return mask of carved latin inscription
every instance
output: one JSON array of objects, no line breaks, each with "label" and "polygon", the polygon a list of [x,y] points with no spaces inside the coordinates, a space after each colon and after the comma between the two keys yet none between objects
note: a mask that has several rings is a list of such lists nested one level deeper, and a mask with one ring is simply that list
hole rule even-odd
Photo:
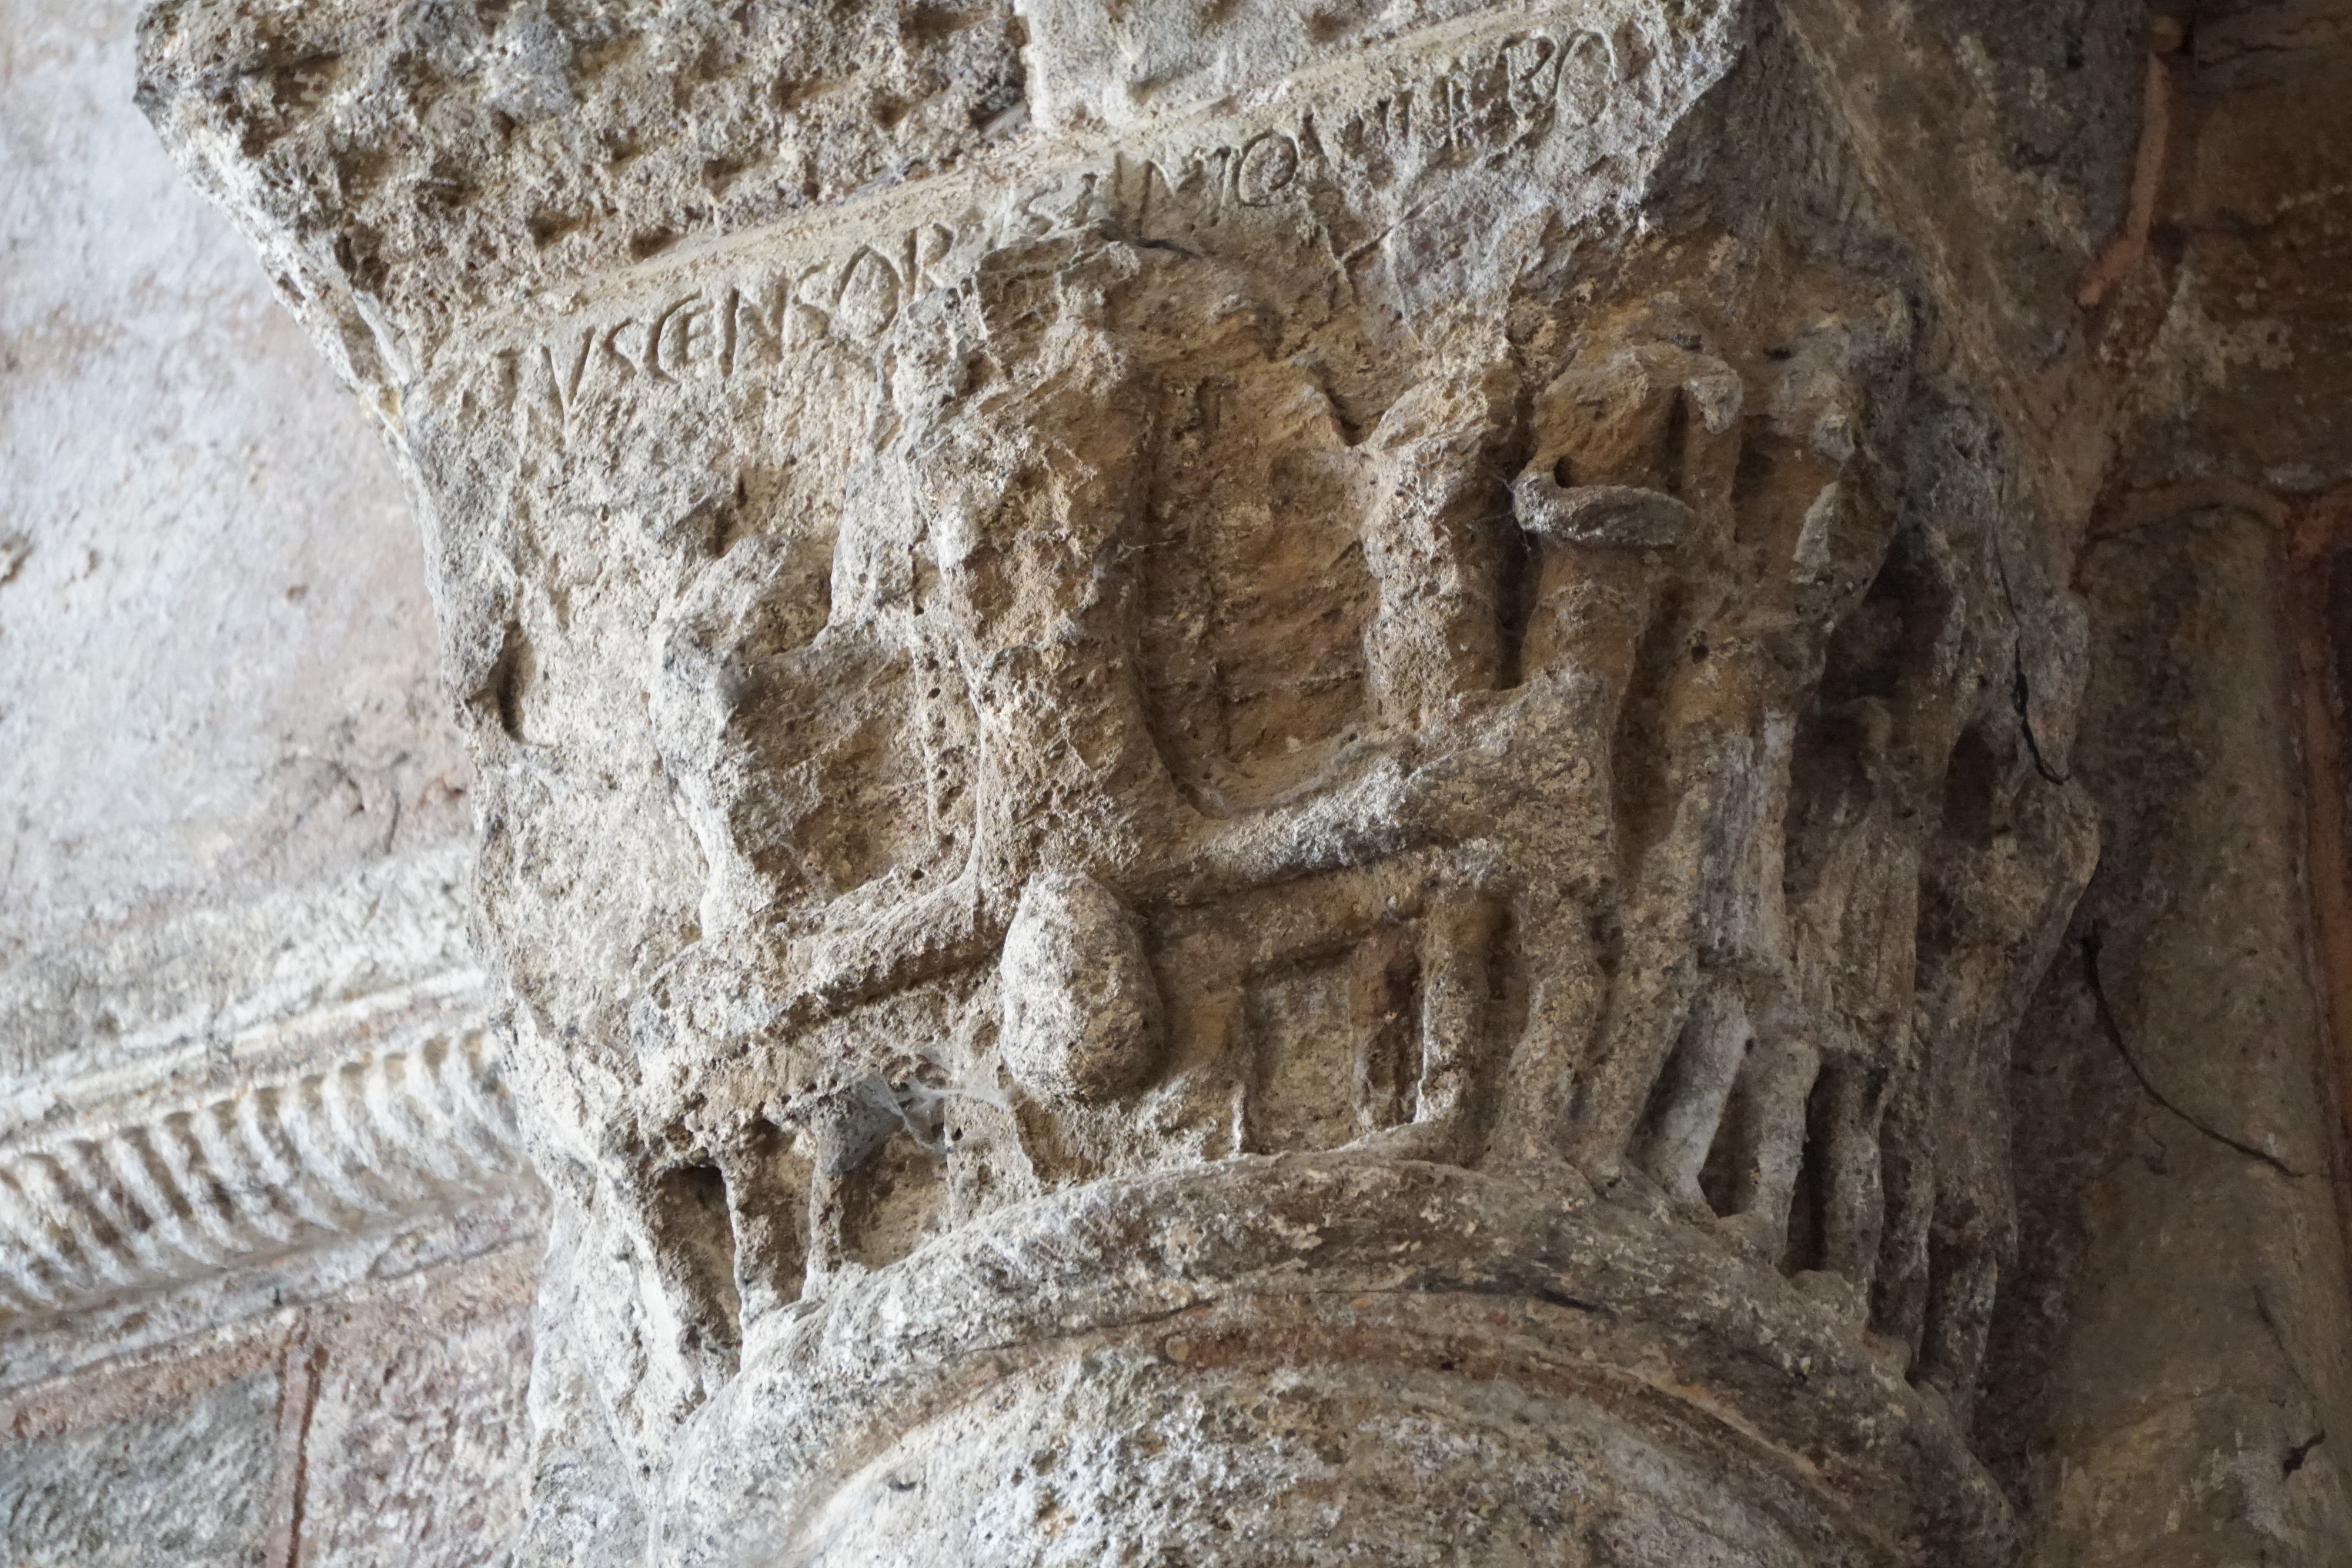
[{"label": "carved latin inscription", "polygon": [[1080,222],[1107,222],[1140,242],[1203,250],[1301,241],[1321,247],[1340,285],[1349,287],[1435,183],[1503,159],[1527,177],[1578,169],[1608,141],[1659,118],[1652,57],[1630,25],[1608,32],[1571,22],[1534,30],[1488,33],[1423,62],[1393,68],[1394,89],[1367,99],[1360,82],[1318,83],[1271,121],[1211,121],[1158,145],[1110,148],[1001,193],[982,175],[959,175],[901,190],[798,232],[730,246],[730,255],[671,268],[681,287],[630,286],[624,315],[608,303],[535,330],[515,346],[494,349],[464,376],[467,393],[495,412],[528,409],[559,439],[579,408],[629,392],[643,394],[678,382],[786,374],[821,345],[867,360],[902,310],[926,291],[966,284],[979,257],[1016,240]]}]

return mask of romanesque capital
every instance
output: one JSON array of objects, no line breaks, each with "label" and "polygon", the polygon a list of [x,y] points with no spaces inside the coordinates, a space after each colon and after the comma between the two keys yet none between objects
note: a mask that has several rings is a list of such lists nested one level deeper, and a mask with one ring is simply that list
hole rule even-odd
[{"label": "romanesque capital", "polygon": [[1725,0],[1430,0],[1390,5],[778,5],[161,0],[144,28],[142,101],[184,163],[247,228],[293,308],[386,424],[425,532],[449,680],[478,762],[479,944],[503,987],[506,1082],[558,1209],[537,1328],[532,1562],[628,1564],[2001,1564],[2013,1545],[2008,1505],[1970,1448],[1969,1404],[2014,1229],[2002,1074],[2011,1036],[2096,860],[2095,816],[2069,776],[2084,619],[2039,539],[2083,489],[2037,459],[2052,432],[2013,359],[2027,306],[1977,287],[1964,211],[1923,223],[1829,5]]}]

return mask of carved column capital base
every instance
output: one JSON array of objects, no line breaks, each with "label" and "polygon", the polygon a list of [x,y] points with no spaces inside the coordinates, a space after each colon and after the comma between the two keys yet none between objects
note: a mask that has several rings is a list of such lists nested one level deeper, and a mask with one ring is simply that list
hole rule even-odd
[{"label": "carved column capital base", "polygon": [[1993,1563],[2007,1560],[2008,1510],[1937,1397],[1908,1385],[1885,1347],[1766,1267],[1736,1260],[1696,1229],[1604,1200],[1561,1197],[1516,1179],[1340,1155],[1240,1159],[1202,1171],[1102,1182],[1005,1211],[747,1333],[741,1375],[688,1425],[654,1559],[665,1564],[1263,1563],[1611,1564]]}]

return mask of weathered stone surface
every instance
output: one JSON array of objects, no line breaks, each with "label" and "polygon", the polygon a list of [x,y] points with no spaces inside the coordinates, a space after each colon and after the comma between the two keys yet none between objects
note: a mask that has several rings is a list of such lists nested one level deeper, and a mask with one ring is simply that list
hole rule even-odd
[{"label": "weathered stone surface", "polygon": [[1112,894],[1087,878],[1047,872],[1034,876],[1025,886],[1006,933],[997,979],[1004,1000],[1000,1037],[1007,1072],[1029,1095],[1041,1101],[1108,1099],[1138,1085],[1158,1063],[1166,1028],[1157,982],[1130,916]]},{"label": "weathered stone surface", "polygon": [[[1203,7],[1092,5],[617,15],[590,5],[242,7],[170,0],[143,29],[142,103],[283,277],[289,303],[385,422],[423,520],[446,673],[476,762],[482,952],[510,1009],[508,1083],[555,1206],[533,1353],[528,1561],[626,1563],[1200,1561],[1982,1563],[2221,1550],[2325,1556],[2348,1535],[2324,1430],[2345,1394],[2336,1152],[2298,910],[2289,701],[2326,737],[2326,698],[2290,679],[2247,539],[2211,550],[2195,626],[2176,584],[2079,549],[2101,496],[2195,409],[2187,371],[2223,329],[2164,298],[2174,77],[2274,46],[2281,17],[2156,26],[2128,6],[1877,11],[1825,1]],[[2206,1141],[2192,1186],[2150,1188],[2079,1110],[2121,1138],[2172,1118]],[[2197,1041],[2244,1069],[2175,1099]],[[2159,1274],[2174,1319],[2131,1322]]]},{"label": "weathered stone surface", "polygon": [[772,221],[807,205],[950,168],[1023,120],[1017,22],[1003,5],[726,8],[692,0],[646,9],[530,2],[520,6],[335,5],[243,13],[196,4],[154,5],[142,21],[153,57],[187,61],[197,72],[153,100],[183,141],[219,145],[224,157],[207,160],[221,198],[270,217],[269,262],[298,308],[335,320],[332,357],[346,375],[373,382],[405,380],[416,367],[404,335],[418,316],[523,300],[588,268],[639,262],[698,234]]},{"label": "weathered stone surface", "polygon": [[2327,1562],[2352,1538],[2352,1499],[2326,1444],[2347,1427],[2346,1356],[2352,1344],[2320,1017],[2297,879],[2291,685],[2270,544],[2259,518],[2217,510],[2192,512],[2092,546],[2084,560],[2103,653],[2077,764],[2106,806],[2101,868],[2015,1053],[2021,1155],[2045,1178],[2028,1204],[2021,1275],[2034,1283],[2003,1301],[2000,1356],[2016,1371],[1988,1426],[2045,1521],[2031,1561],[2051,1563]]},{"label": "weathered stone surface", "polygon": [[485,1057],[486,1040],[474,1033],[422,1039],[408,1051],[384,1050],[276,1082],[249,1082],[239,1092],[105,1125],[79,1124],[71,1136],[20,1144],[0,1157],[0,1300],[15,1312],[36,1314],[248,1265],[331,1236],[379,1229],[419,1210],[526,1184],[508,1103]]},{"label": "weathered stone surface", "polygon": [[323,1366],[310,1425],[302,1500],[305,1520],[300,1562],[343,1568],[428,1562],[460,1568],[509,1563],[529,1487],[526,1385],[530,1349],[528,1310],[518,1301],[500,1312],[434,1333],[369,1341],[350,1333],[338,1336]]},{"label": "weathered stone surface", "polygon": [[[1150,1211],[1177,1171],[1219,1171],[1239,1235],[1212,1274],[1230,1290],[1293,1252],[1301,1218],[1247,1221],[1282,1181],[1254,1156],[1354,1148],[1381,1166],[1468,1166],[1534,1215],[1596,1178],[1611,1195],[1556,1212],[1571,1233],[1640,1222],[1752,1265],[1811,1333],[1894,1334],[1918,1385],[1964,1397],[1979,1357],[1995,1252],[1930,1250],[1930,1229],[1994,1235],[2009,1203],[2002,1151],[1983,1147],[1987,1045],[2005,1036],[2090,864],[2088,809],[2038,775],[2011,702],[2021,601],[1998,565],[2000,467],[1968,462],[1965,381],[1918,373],[1922,314],[1899,264],[1822,247],[1811,202],[1862,204],[1840,162],[1742,153],[1759,98],[1819,116],[1736,10],[1412,16],[1376,41],[1219,44],[1114,146],[1034,133],[992,162],[509,309],[341,255],[311,319],[338,332],[337,288],[367,292],[383,385],[427,504],[453,672],[483,763],[485,914],[517,1003],[515,1081],[572,1221],[550,1262],[565,1322],[539,1375],[599,1406],[660,1556],[746,1561],[839,1507],[819,1479],[865,1439],[789,1437],[830,1407],[825,1324],[867,1278],[965,1310],[971,1291],[926,1281],[961,1233],[1059,1237],[1098,1208]],[[280,161],[277,122],[249,92],[277,57],[184,5],[150,26],[149,96],[160,120],[274,246],[369,224],[335,180]],[[1732,1552],[1992,1560],[2007,1529],[1937,1400],[1915,1396],[1892,1418],[1945,1460],[1887,1483],[1927,1511],[1980,1499],[1958,1531],[1864,1519],[1855,1491],[1809,1524],[1754,1524],[1727,1492],[1689,1541],[1630,1524],[1615,1560],[1671,1562],[1715,1535]],[[1150,1479],[1113,1469],[1069,1482],[1077,1555],[1142,1541],[1103,1508]],[[1729,1327],[1701,1312],[1612,1354],[1738,1364]],[[2044,702],[2079,668],[2079,612],[2032,605]],[[1274,1497],[1303,1460],[1247,1448],[1171,1454]],[[1012,1269],[1019,1345],[1080,1309],[1051,1279]],[[1655,1409],[1601,1448],[1718,1469]],[[1105,1433],[1202,1393],[1182,1375],[1093,1411]],[[1040,82],[1087,77],[1066,17],[1040,17]],[[373,101],[361,78],[320,89],[311,124],[326,136]],[[1400,1533],[1364,1517],[1393,1561],[1444,1549],[1459,1524]],[[1453,1460],[1363,1485],[1410,1513]],[[1095,1260],[1140,1312],[1142,1255],[1106,1242]],[[1528,1253],[1500,1221],[1472,1228],[1474,1270]],[[552,1470],[583,1462],[570,1412],[541,1411]],[[1767,1427],[1787,1413],[1717,1372],[1713,1397]],[[577,1512],[543,1511],[538,1551],[585,1550]],[[1736,156],[1747,206],[1726,209],[1698,170]],[[1837,1417],[1761,1464],[1803,1474]],[[510,222],[514,200],[486,179],[457,204]],[[1180,1511],[1166,1543],[1199,1552],[1210,1521]],[[547,98],[546,124],[593,126],[603,110]],[[1465,1410],[1449,1443],[1516,1443]],[[1622,1267],[1597,1240],[1566,1292]],[[1328,1396],[1369,1373],[1327,1345]]]},{"label": "weathered stone surface", "polygon": [[260,1562],[267,1536],[269,1490],[278,1457],[277,1379],[263,1372],[236,1379],[162,1409],[17,1445],[0,1467],[0,1542],[12,1562],[37,1568],[143,1568],[157,1563],[184,1563],[194,1568],[237,1568]]},{"label": "weathered stone surface", "polygon": [[2342,256],[2352,128],[2311,106],[2352,69],[2352,7],[2329,4],[2177,6],[2151,30],[2136,208],[2085,291],[2104,361],[2131,370],[2119,455],[2078,571],[2094,610],[2092,679],[2076,767],[2103,813],[2103,864],[2015,1055],[2020,1160],[2035,1180],[1992,1357],[2013,1372],[1987,1402],[1984,1447],[2041,1522],[2031,1561],[2044,1563],[2333,1562],[2351,1538],[2342,1448],[2346,1292],[2340,1201],[2347,939],[2343,823],[2347,622],[2342,612],[2347,355]]},{"label": "weathered stone surface", "polygon": [[[744,1371],[696,1425],[656,1533],[656,1562],[781,1561],[1099,1561],[1107,1555],[1259,1560],[1437,1562],[1520,1528],[1546,1535],[1534,1560],[1641,1563],[1697,1561],[2001,1560],[2006,1510],[1929,1402],[1770,1268],[1727,1257],[1687,1228],[1617,1206],[1421,1162],[1300,1155],[1227,1161],[1190,1174],[1116,1180],[1018,1208],[832,1295],[815,1313],[773,1316],[749,1332]],[[1461,1494],[1458,1471],[1484,1451],[1494,1491]],[[1497,1499],[1534,1518],[1486,1517]],[[1654,1470],[1682,1476],[1653,1493]]]},{"label": "weathered stone surface", "polygon": [[[273,298],[237,234],[184,185],[132,105],[135,5],[0,4],[0,1550],[11,1564],[281,1564],[302,1538],[279,1514],[287,1486],[279,1335],[307,1312],[531,1247],[544,1228],[544,1196],[448,1089],[495,1087],[482,976],[467,945],[467,768],[436,680],[429,603],[394,465]],[[445,1520],[521,1480],[466,1455],[434,1488]],[[396,1391],[411,1416],[499,1407],[486,1380]],[[494,1527],[401,1550],[403,1563],[496,1559]],[[404,1068],[452,1063],[467,1082],[408,1081]],[[429,1336],[449,1319],[424,1312],[395,1335]],[[502,1396],[519,1401],[522,1358]]]}]

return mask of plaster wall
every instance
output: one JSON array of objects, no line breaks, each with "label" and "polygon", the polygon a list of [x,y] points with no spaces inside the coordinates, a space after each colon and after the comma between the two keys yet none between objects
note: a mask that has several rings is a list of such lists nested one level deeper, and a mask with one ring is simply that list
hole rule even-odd
[{"label": "plaster wall", "polygon": [[[315,1068],[408,1030],[477,1026],[480,988],[465,940],[467,770],[435,681],[432,619],[407,507],[370,414],[335,383],[226,220],[186,188],[132,104],[134,4],[0,4],[0,1157],[138,1103],[233,1091],[248,1063]],[[449,1203],[360,1231],[327,1252],[263,1259],[235,1282],[136,1290],[93,1317],[0,1313],[0,1560],[17,1564],[494,1563],[520,1494],[518,1459],[537,1213],[527,1188],[485,1207]]]}]

